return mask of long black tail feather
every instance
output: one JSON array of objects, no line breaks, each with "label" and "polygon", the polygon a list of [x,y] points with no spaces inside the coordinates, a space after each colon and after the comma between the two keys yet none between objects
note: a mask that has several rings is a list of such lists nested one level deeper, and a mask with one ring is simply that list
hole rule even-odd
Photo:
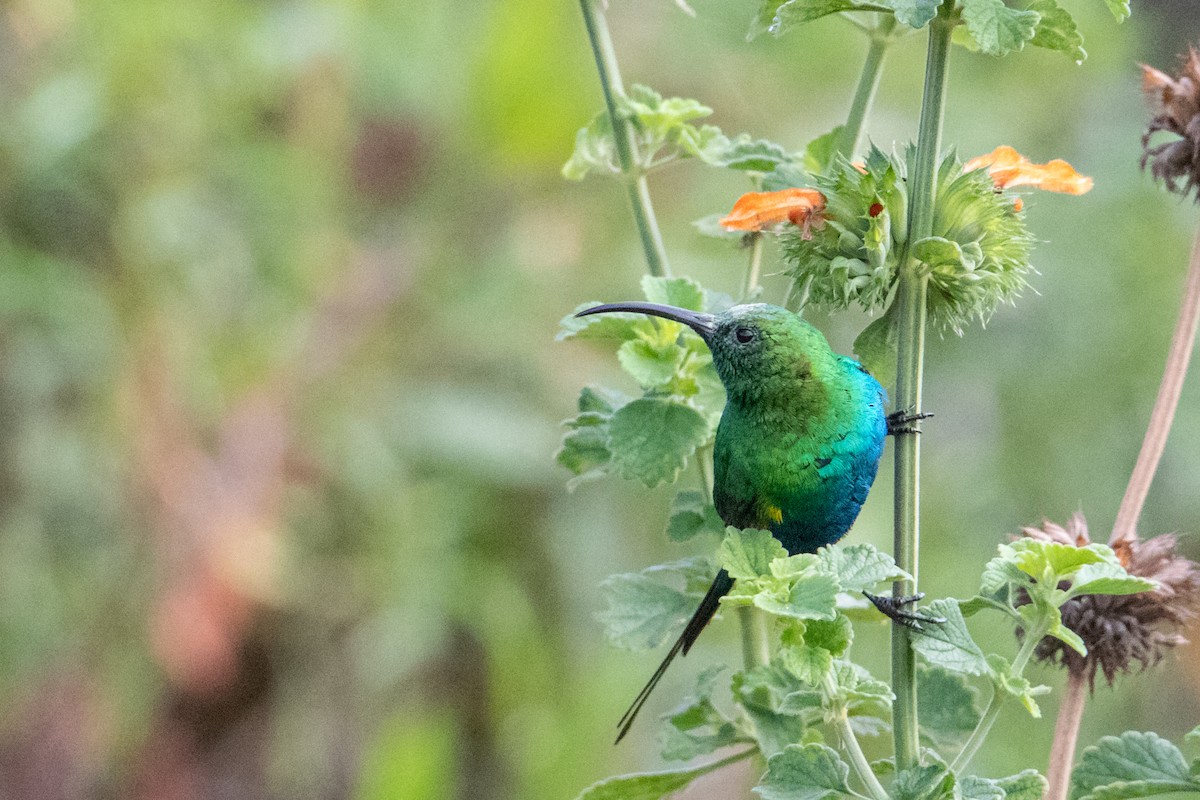
[{"label": "long black tail feather", "polygon": [[718,573],[696,611],[690,619],[681,634],[618,723],[619,732],[615,743],[620,742],[628,732],[642,707],[676,656],[680,654],[686,655],[702,631],[715,614],[719,606],[720,598],[729,592],[735,582],[723,568]]}]

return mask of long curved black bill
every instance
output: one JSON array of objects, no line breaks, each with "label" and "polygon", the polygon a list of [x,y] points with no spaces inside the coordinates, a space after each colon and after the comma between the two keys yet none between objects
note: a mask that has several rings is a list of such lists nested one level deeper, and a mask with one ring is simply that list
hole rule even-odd
[{"label": "long curved black bill", "polygon": [[650,315],[685,324],[694,331],[707,343],[716,328],[716,319],[713,315],[689,310],[667,305],[645,302],[625,302],[599,305],[579,312],[574,316],[579,317],[602,313],[630,312]]}]

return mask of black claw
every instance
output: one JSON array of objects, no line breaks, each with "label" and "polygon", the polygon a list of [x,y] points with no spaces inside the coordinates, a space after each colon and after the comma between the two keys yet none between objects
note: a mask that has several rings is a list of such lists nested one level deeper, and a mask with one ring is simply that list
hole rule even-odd
[{"label": "black claw", "polygon": [[934,414],[925,412],[915,413],[910,409],[893,412],[886,417],[888,435],[911,434],[921,434],[920,430],[909,424],[933,417]]},{"label": "black claw", "polygon": [[936,625],[946,623],[946,618],[932,616],[919,612],[908,611],[904,607],[925,598],[924,592],[904,597],[880,596],[866,592],[862,592],[877,609],[896,623],[917,631],[922,630],[921,623]]}]

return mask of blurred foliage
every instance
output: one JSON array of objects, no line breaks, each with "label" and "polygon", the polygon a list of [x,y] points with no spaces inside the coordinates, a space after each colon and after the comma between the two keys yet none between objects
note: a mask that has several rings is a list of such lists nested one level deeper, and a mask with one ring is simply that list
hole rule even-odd
[{"label": "blurred foliage", "polygon": [[[0,464],[0,796],[15,797],[562,798],[602,776],[657,763],[644,731],[614,751],[610,727],[654,660],[608,649],[597,622],[604,576],[703,551],[703,541],[669,545],[661,532],[674,493],[611,481],[567,493],[553,455],[578,390],[607,360],[582,345],[553,342],[558,319],[586,298],[635,299],[643,266],[619,186],[563,183],[558,171],[600,99],[576,5],[545,0],[461,6],[371,1],[12,0],[0,12]],[[961,596],[1005,534],[1045,514],[1061,518],[1081,503],[1096,524],[1115,510],[1151,403],[1173,317],[1194,210],[1157,193],[1136,166],[1142,116],[1133,61],[1167,64],[1199,19],[1190,4],[1146,2],[1120,30],[1101,3],[1074,4],[1091,59],[1053,84],[1039,77],[1057,53],[1038,50],[1004,65],[956,51],[947,132],[969,154],[1009,142],[1037,161],[1063,155],[1097,182],[1087,199],[1040,197],[1030,203],[1038,295],[994,317],[984,335],[932,341],[926,404],[939,415],[925,435],[925,589]],[[835,18],[782,37],[744,41],[752,6],[697,0],[694,20],[672,5],[611,2],[610,18],[626,78],[711,105],[721,129],[767,137],[793,150],[841,121],[860,62],[860,42]],[[655,176],[652,188],[676,268],[732,295],[744,257],[694,232],[690,221],[728,208],[746,179],[682,164]],[[1189,656],[1099,695],[1086,720],[1083,745],[1128,728],[1153,728],[1176,742],[1200,714],[1200,671]],[[1193,380],[1142,526],[1145,532],[1200,530],[1200,400]],[[923,50],[914,36],[891,55],[868,130],[881,147],[911,137]],[[661,694],[682,696],[699,668],[736,655],[727,624],[711,640]],[[857,541],[888,542],[889,487],[881,480],[853,534]],[[1051,731],[1013,716],[999,724],[1021,725],[1020,750],[1047,749]],[[843,353],[864,321],[847,315],[822,324]],[[1025,753],[991,750],[984,774],[1008,774]],[[886,656],[884,629],[863,634],[859,651]],[[714,774],[688,795],[735,791]]]}]

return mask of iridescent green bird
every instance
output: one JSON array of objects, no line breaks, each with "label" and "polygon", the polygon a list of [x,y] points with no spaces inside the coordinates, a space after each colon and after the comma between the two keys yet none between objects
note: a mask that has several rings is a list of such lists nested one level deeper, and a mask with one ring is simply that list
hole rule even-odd
[{"label": "iridescent green bird", "polygon": [[[651,303],[633,302],[597,306],[580,312],[578,316],[615,312],[637,312],[683,323],[697,333],[711,349],[714,365],[728,396],[715,438],[713,498],[717,512],[728,526],[769,530],[791,554],[810,552],[839,540],[855,521],[874,481],[887,433],[913,430],[905,425],[916,418],[885,414],[886,391],[857,361],[834,353],[818,330],[784,308],[766,304],[738,305],[716,315]],[[675,656],[687,653],[735,581],[722,569],[680,636],[619,723],[621,739]],[[869,596],[879,609],[904,625],[933,620],[903,610],[904,605],[917,599]]]}]

